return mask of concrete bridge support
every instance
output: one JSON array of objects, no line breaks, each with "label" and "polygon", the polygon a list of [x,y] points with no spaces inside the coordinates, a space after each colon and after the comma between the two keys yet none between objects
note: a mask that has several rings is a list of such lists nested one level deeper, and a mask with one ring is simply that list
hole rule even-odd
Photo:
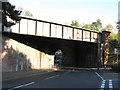
[{"label": "concrete bridge support", "polygon": [[[34,69],[45,68],[52,68],[52,67],[54,64],[54,55],[57,50],[57,49],[61,49],[64,55],[64,56],[63,66],[74,67],[96,67],[98,62],[97,55],[98,50],[97,49],[97,45],[96,43],[92,43],[79,41],[68,40],[52,38],[43,37],[27,35],[18,34],[10,33],[4,33],[2,34],[10,38],[11,39],[15,40],[15,42],[19,42],[17,44],[18,51],[23,53],[24,54],[28,56],[26,57],[30,57],[31,61],[30,62],[34,63],[33,67]],[[20,48],[19,45],[21,46],[21,44],[24,45],[24,48]],[[26,51],[29,51],[27,52],[32,54],[26,54]],[[49,62],[52,64],[47,64],[47,62]],[[11,46],[15,47],[12,43]],[[31,48],[33,49],[30,49]]]},{"label": "concrete bridge support", "polygon": [[2,71],[5,72],[18,71],[22,70],[37,69],[48,69],[53,67],[54,65],[54,55],[50,55],[48,54],[33,48],[29,46],[19,42],[18,41],[13,39],[8,36],[4,36],[3,34],[2,39],[2,46],[0,44],[0,47],[2,47],[2,53],[1,51],[0,54],[2,61],[1,64],[2,62]]},{"label": "concrete bridge support", "polygon": [[97,59],[98,61],[97,56],[97,49],[98,51],[97,46],[97,44],[93,43],[92,44],[85,42],[74,42],[70,41],[72,42],[68,41],[70,42],[62,42],[61,44],[61,48],[64,54],[64,60],[63,65],[66,66],[81,67],[97,67],[97,61],[98,63]]}]

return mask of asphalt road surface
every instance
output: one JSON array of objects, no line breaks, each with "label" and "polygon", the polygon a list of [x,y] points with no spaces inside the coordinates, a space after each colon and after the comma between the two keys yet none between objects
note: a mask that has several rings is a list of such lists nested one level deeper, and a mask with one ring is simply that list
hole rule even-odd
[{"label": "asphalt road surface", "polygon": [[39,75],[25,78],[13,80],[7,81],[5,81],[2,83],[3,89],[6,88],[9,90],[12,90],[20,88],[25,88],[23,89],[30,88],[73,88],[90,89],[95,89],[104,90],[104,88],[107,88],[109,90],[119,89],[119,85],[117,84],[119,84],[118,73],[103,72],[91,71],[76,71],[70,70],[72,71],[68,70],[70,71],[57,71],[51,72],[44,74]]}]

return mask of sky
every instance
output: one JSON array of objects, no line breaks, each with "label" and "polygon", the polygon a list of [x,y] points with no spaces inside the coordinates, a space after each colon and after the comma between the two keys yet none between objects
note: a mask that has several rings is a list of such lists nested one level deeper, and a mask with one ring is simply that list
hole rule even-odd
[{"label": "sky", "polygon": [[116,23],[118,20],[118,4],[119,0],[9,0],[11,4],[16,6],[17,7],[21,7],[25,9],[23,10],[27,10],[29,11],[33,14],[33,18],[47,21],[51,22],[55,22],[57,23],[70,25],[71,21],[73,20],[77,20],[81,25],[86,24],[90,24],[98,19],[100,19],[104,27],[109,24],[111,24],[115,27],[114,28],[116,32]]}]

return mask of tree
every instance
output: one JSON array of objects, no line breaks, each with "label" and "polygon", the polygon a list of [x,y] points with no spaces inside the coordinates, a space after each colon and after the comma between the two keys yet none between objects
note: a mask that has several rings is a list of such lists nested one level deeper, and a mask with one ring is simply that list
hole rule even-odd
[{"label": "tree", "polygon": [[102,27],[102,24],[100,19],[96,20],[98,21],[92,23],[91,28],[91,29],[96,31],[100,31]]},{"label": "tree", "polygon": [[[4,30],[4,26],[8,27],[12,27],[11,26],[16,24],[14,23],[16,23],[22,19],[18,16],[21,14],[21,11],[15,10],[15,6],[10,4],[9,2],[2,2],[2,32]],[[12,20],[13,21],[8,21],[8,17]]]},{"label": "tree", "polygon": [[110,33],[113,29],[113,26],[110,24],[109,23],[106,27],[102,28],[102,31],[110,31]]},{"label": "tree", "polygon": [[111,33],[110,37],[109,48],[110,52],[109,57],[109,63],[110,63],[114,64],[112,63],[117,60],[117,56],[114,54],[114,50],[115,48],[119,48],[120,46],[120,42],[119,44],[120,38],[117,33]]},{"label": "tree", "polygon": [[119,36],[118,38],[118,33],[111,33],[110,36],[111,41],[112,40],[116,40],[116,41],[120,40]]},{"label": "tree", "polygon": [[86,24],[81,28],[87,29],[91,29],[91,24]]},{"label": "tree", "polygon": [[101,29],[103,30],[101,31],[106,31],[108,29],[105,27]]},{"label": "tree", "polygon": [[88,29],[95,31],[101,31],[102,25],[101,20],[99,18],[96,22],[92,22],[92,24],[86,24],[81,28]]},{"label": "tree", "polygon": [[113,26],[110,24],[109,23],[106,27],[107,31],[111,31],[110,32],[113,30]]},{"label": "tree", "polygon": [[72,20],[71,26],[76,27],[80,27],[80,25],[78,21],[76,20]]}]

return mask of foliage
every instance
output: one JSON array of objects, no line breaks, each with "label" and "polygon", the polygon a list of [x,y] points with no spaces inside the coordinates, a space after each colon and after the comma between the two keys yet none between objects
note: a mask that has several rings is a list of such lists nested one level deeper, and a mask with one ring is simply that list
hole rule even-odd
[{"label": "foliage", "polygon": [[96,22],[92,22],[92,24],[86,24],[81,28],[88,29],[96,31],[99,31],[100,32],[102,27],[102,23],[100,19],[99,18]]},{"label": "foliage", "polygon": [[[109,23],[106,27],[102,28],[102,23],[100,19],[98,19],[94,22],[91,23],[93,24],[86,24],[82,26],[82,28],[91,30],[100,32],[105,31],[110,31],[110,33],[113,29],[113,26],[110,24]],[[80,27],[80,25],[78,21],[77,20],[73,20],[71,24],[71,26],[78,27]]]},{"label": "foliage", "polygon": [[[13,25],[16,25],[14,24],[22,19],[18,16],[21,14],[21,11],[15,10],[15,6],[10,4],[9,2],[2,2],[2,20],[3,26],[10,27]],[[13,21],[8,21],[7,17],[8,17]]]},{"label": "foliage", "polygon": [[102,31],[110,31],[110,33],[113,29],[113,26],[110,24],[109,23],[106,27],[102,28]]},{"label": "foliage", "polygon": [[113,40],[118,40],[118,34],[116,33],[111,33],[110,35],[110,39]]},{"label": "foliage", "polygon": [[100,31],[102,27],[102,24],[100,19],[96,20],[98,21],[92,23],[91,28],[91,29],[96,31]]},{"label": "foliage", "polygon": [[106,27],[107,31],[111,31],[110,32],[113,30],[113,26],[110,24],[109,23]]},{"label": "foliage", "polygon": [[81,28],[87,29],[91,29],[91,24],[86,24]]},{"label": "foliage", "polygon": [[[113,61],[114,63],[117,59],[117,57],[114,53],[114,49],[120,47],[120,42],[119,44],[120,38],[118,35],[118,33],[111,33],[110,36],[109,49],[110,54],[109,55],[109,62],[107,63],[112,64],[113,64]],[[113,68],[115,68],[114,66]]]},{"label": "foliage", "polygon": [[105,27],[101,29],[103,30],[101,31],[107,31],[106,27]]},{"label": "foliage", "polygon": [[71,24],[71,26],[76,27],[80,27],[80,25],[78,21],[77,20],[73,20]]},{"label": "foliage", "polygon": [[120,36],[119,35],[120,33],[119,32],[117,33],[111,33],[110,36],[110,46],[113,46],[109,49],[114,48],[120,47]]}]

